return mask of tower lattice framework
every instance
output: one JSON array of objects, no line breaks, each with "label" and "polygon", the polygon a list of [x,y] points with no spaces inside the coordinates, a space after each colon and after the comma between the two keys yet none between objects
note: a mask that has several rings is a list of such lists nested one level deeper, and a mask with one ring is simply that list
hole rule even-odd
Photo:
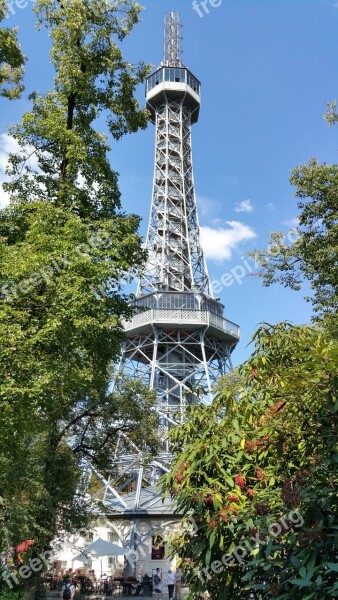
[{"label": "tower lattice framework", "polygon": [[[180,22],[177,14],[171,12],[165,19],[165,60],[157,70],[148,77],[146,85],[147,106],[156,131],[153,191],[146,245],[149,259],[140,278],[134,303],[136,311],[133,317],[124,324],[126,337],[122,350],[120,373],[128,377],[139,378],[156,391],[159,429],[162,442],[161,453],[149,464],[144,464],[142,453],[121,437],[116,457],[116,472],[108,479],[100,477],[104,488],[104,502],[113,515],[123,515],[134,523],[144,515],[165,513],[170,518],[171,508],[162,506],[161,495],[155,486],[159,477],[170,468],[171,455],[168,440],[168,430],[184,419],[187,404],[198,401],[211,401],[213,383],[231,367],[231,354],[239,339],[239,327],[223,317],[224,307],[213,295],[201,243],[194,184],[191,137],[191,126],[198,121],[200,105],[200,81],[181,63]],[[130,546],[135,547],[137,534],[131,527]]]}]

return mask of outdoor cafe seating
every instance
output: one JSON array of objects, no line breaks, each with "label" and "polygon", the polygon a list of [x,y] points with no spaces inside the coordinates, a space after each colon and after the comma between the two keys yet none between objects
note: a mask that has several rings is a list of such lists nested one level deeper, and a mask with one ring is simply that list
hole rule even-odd
[{"label": "outdoor cafe seating", "polygon": [[[105,580],[94,580],[86,575],[72,575],[72,582],[75,586],[76,590],[76,598],[84,598],[100,596],[104,597],[113,596],[120,597],[141,596],[152,596],[152,585],[151,578],[145,578],[141,581],[134,579],[127,580],[122,577],[109,577]],[[64,581],[64,577],[50,576],[46,576],[44,583],[45,590],[51,591],[60,592],[60,598],[62,588]]]}]

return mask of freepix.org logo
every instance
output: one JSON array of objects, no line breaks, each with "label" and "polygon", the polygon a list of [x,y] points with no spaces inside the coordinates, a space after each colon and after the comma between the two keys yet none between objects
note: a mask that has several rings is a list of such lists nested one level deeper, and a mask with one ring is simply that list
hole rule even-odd
[{"label": "freepix.org logo", "polygon": [[210,12],[210,7],[213,8],[217,8],[221,6],[223,2],[223,0],[193,0],[192,5],[193,10],[197,13],[200,18],[204,17],[204,15],[208,15]]}]

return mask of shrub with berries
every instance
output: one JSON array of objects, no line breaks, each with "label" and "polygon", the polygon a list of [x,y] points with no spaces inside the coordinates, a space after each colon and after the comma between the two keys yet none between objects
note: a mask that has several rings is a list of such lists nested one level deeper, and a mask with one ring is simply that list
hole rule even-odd
[{"label": "shrub with berries", "polygon": [[[189,570],[185,572],[192,596],[198,597],[208,590],[211,599],[242,600],[252,597],[298,600],[308,598],[322,600],[336,596],[336,556],[338,552],[338,519],[336,507],[338,468],[336,441],[338,434],[337,378],[338,348],[328,348],[326,341],[319,331],[282,325],[277,327],[263,326],[256,339],[257,349],[252,360],[242,368],[239,376],[232,374],[225,379],[214,402],[208,406],[190,406],[186,423],[170,433],[177,452],[176,468],[166,478],[172,487],[180,489],[175,497],[178,512],[193,518],[197,526],[178,538],[175,554],[189,561]],[[247,553],[241,565],[236,559],[221,572],[214,575],[210,567],[215,560],[221,563],[224,555],[231,555],[237,546],[247,547]],[[204,584],[198,574],[208,568],[210,573]]]},{"label": "shrub with berries", "polygon": [[246,485],[246,481],[244,477],[241,475],[239,474],[235,476],[234,480],[236,484],[237,485],[239,486],[241,490],[245,489]]},{"label": "shrub with berries", "polygon": [[256,470],[256,478],[261,481],[265,480],[266,479],[266,475],[264,471],[259,467]]},{"label": "shrub with berries", "polygon": [[213,496],[209,495],[207,495],[204,499],[205,504],[208,505],[213,503]]},{"label": "shrub with berries", "polygon": [[228,523],[229,519],[229,513],[224,510],[223,509],[220,513],[221,518],[224,523]]},{"label": "shrub with berries", "polygon": [[252,454],[256,448],[257,447],[257,443],[254,441],[247,441],[245,444],[245,450],[250,454]]},{"label": "shrub with berries", "polygon": [[239,497],[235,494],[230,494],[228,497],[228,501],[234,503],[239,503]]}]

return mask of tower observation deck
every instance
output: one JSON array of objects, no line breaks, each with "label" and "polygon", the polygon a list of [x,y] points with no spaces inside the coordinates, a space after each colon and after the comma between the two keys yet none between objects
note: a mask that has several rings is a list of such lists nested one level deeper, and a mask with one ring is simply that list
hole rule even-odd
[{"label": "tower observation deck", "polygon": [[231,368],[231,354],[239,340],[239,327],[224,317],[224,307],[213,295],[200,238],[200,233],[195,194],[192,156],[191,127],[198,122],[201,97],[201,83],[181,61],[181,25],[177,14],[171,12],[165,19],[165,55],[160,67],[146,79],[146,102],[155,130],[155,157],[152,199],[146,245],[148,260],[140,277],[134,303],[136,310],[134,316],[124,323],[126,339],[123,345],[120,371],[127,377],[140,378],[152,389],[156,390],[159,429],[162,441],[162,450],[151,464],[142,464],[142,457],[124,442],[120,445],[117,466],[125,481],[127,472],[130,481],[134,481],[133,491],[125,494],[107,482],[105,501],[113,513],[132,517],[163,512],[160,495],[155,485],[161,475],[170,469],[171,454],[167,430],[184,420],[187,405],[198,400],[207,403],[212,400],[212,387],[219,377]]}]

